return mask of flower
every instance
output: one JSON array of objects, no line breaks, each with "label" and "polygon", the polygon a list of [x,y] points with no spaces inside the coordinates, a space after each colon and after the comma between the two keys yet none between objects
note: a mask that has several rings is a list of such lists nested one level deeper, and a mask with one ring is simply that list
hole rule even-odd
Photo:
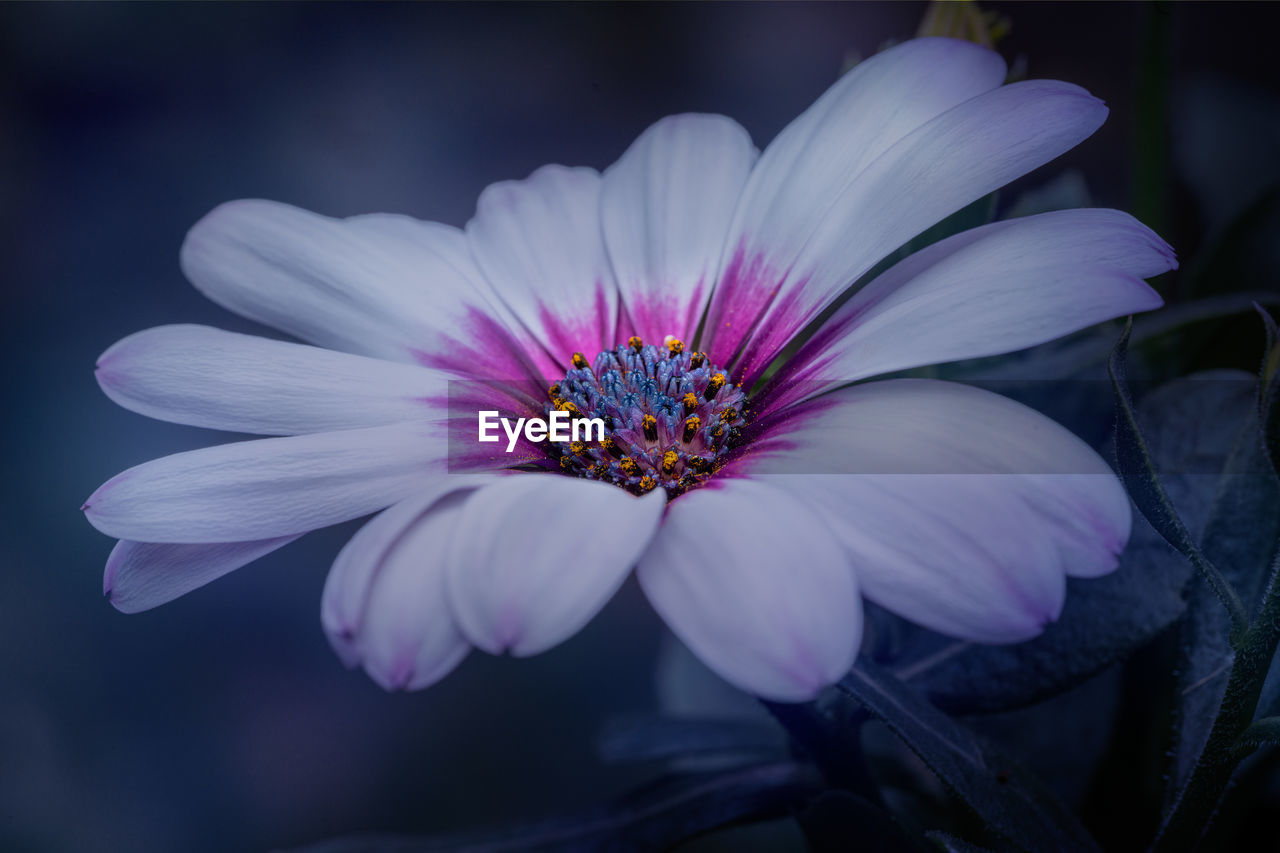
[{"label": "flower", "polygon": [[[226,308],[308,342],[290,343],[195,326],[154,327],[121,340],[99,359],[97,379],[113,401],[153,418],[269,437],[176,454],[129,469],[97,489],[83,508],[94,527],[121,540],[108,559],[103,587],[116,608],[130,613],[169,601],[318,528],[377,512],[339,553],[323,592],[322,621],[338,653],[389,689],[419,689],[443,677],[472,649],[534,655],[570,637],[600,609],[633,569],[655,610],[698,657],[734,684],[770,700],[803,701],[848,671],[860,647],[862,596],[923,626],[980,643],[1032,638],[1061,612],[1066,578],[1110,572],[1130,533],[1130,503],[1108,465],[1069,431],[1017,403],[972,387],[924,379],[861,380],[917,366],[1014,351],[1162,302],[1143,280],[1177,266],[1169,246],[1124,212],[1065,210],[986,225],[940,241],[894,265],[841,304],[837,298],[879,261],[931,224],[1074,147],[1102,124],[1107,108],[1079,87],[1054,80],[1003,84],[1007,69],[996,53],[962,41],[920,38],[858,64],[760,153],[740,125],[718,115],[677,115],[656,122],[605,172],[555,166],[485,189],[465,230],[383,213],[335,220],[266,200],[225,203],[194,226],[181,250],[182,269],[199,290]],[[453,416],[487,408],[533,418],[557,409],[607,420],[610,437],[574,446],[523,441],[514,455],[470,439]]]}]

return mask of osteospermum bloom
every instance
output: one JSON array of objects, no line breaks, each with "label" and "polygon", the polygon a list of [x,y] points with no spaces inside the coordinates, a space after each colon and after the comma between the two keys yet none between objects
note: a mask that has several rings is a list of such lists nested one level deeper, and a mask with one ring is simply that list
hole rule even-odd
[{"label": "osteospermum bloom", "polygon": [[[862,596],[930,629],[981,643],[1032,638],[1061,612],[1066,578],[1110,572],[1131,531],[1129,501],[1110,469],[1087,445],[1047,418],[990,392],[929,379],[861,380],[917,366],[1019,350],[1102,321],[1162,304],[1144,279],[1176,266],[1169,246],[1130,216],[1113,210],[1071,210],[994,223],[941,241],[888,268],[817,324],[816,320],[881,259],[932,224],[1077,145],[1103,123],[1106,107],[1079,87],[1054,80],[1003,84],[1007,69],[996,53],[962,41],[926,39],[904,43],[856,66],[759,153],[742,127],[719,115],[678,115],[656,122],[605,172],[555,166],[486,189],[465,229],[384,214],[331,219],[271,201],[237,201],[220,206],[192,228],[180,254],[185,275],[213,301],[306,342],[277,341],[196,326],[155,327],[124,339],[102,355],[96,375],[112,400],[152,418],[271,437],[189,451],[142,464],[108,481],[85,504],[89,521],[120,541],[106,565],[105,592],[118,609],[132,612],[164,603],[318,528],[378,512],[339,553],[323,593],[322,622],[337,651],[387,688],[421,688],[445,676],[472,648],[530,656],[558,644],[591,619],[633,570],[656,611],[697,656],[732,683],[771,700],[805,700],[850,669],[862,636]],[[458,409],[539,418],[556,409],[606,421],[607,438],[569,444],[521,440],[512,454],[458,427]]]}]

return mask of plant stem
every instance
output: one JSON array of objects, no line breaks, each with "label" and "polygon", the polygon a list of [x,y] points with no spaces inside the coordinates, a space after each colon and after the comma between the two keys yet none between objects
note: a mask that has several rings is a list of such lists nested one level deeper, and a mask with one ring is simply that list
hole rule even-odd
[{"label": "plant stem", "polygon": [[1261,691],[1280,639],[1280,554],[1273,564],[1262,607],[1253,623],[1238,641],[1233,641],[1235,656],[1221,704],[1200,758],[1152,846],[1153,853],[1194,850],[1199,844],[1240,761],[1249,754],[1246,732],[1250,729]]},{"label": "plant stem", "polygon": [[862,795],[876,804],[882,803],[878,788],[872,780],[861,748],[860,731],[865,717],[839,721],[833,720],[813,703],[793,704],[781,704],[762,700],[762,704],[787,731],[793,740],[822,771],[830,785]]}]

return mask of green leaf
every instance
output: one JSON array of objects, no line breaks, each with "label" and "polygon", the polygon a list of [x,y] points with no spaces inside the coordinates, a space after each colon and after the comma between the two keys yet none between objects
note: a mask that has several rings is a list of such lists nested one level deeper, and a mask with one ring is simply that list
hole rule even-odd
[{"label": "green leaf", "polygon": [[974,732],[946,715],[902,682],[864,657],[836,687],[841,692],[857,700],[901,738],[933,771],[951,791],[962,800],[996,833],[1024,850],[1097,850],[1097,845],[1067,808],[1055,799],[1038,781],[1024,773],[1012,760],[981,740]]},{"label": "green leaf", "polygon": [[1228,612],[1234,631],[1238,634],[1245,629],[1244,608],[1235,592],[1200,550],[1173,506],[1161,482],[1158,472],[1140,428],[1132,399],[1127,385],[1126,362],[1127,346],[1132,324],[1127,325],[1110,359],[1109,367],[1116,401],[1117,417],[1115,445],[1118,470],[1132,500],[1151,526],[1192,563],[1209,584]]},{"label": "green leaf", "polygon": [[[1213,380],[1191,380],[1178,386],[1201,397],[1201,418],[1183,425],[1203,444],[1215,443],[1214,455],[1216,459],[1227,436],[1232,439],[1218,466],[1221,473],[1210,483],[1206,476],[1197,478],[1201,490],[1212,495],[1200,540],[1202,552],[1221,570],[1224,580],[1239,593],[1247,613],[1255,612],[1267,581],[1267,572],[1280,535],[1280,487],[1264,456],[1257,419],[1253,415],[1254,394],[1247,373],[1215,371]],[[1181,629],[1177,723],[1172,771],[1173,791],[1186,781],[1202,753],[1226,687],[1229,670],[1235,656],[1228,625],[1211,593],[1204,584],[1195,584],[1189,591],[1188,616]]]},{"label": "green leaf", "polygon": [[1280,745],[1280,717],[1271,716],[1255,720],[1237,740],[1237,756],[1242,757],[1264,747]]},{"label": "green leaf", "polygon": [[[1280,481],[1270,466],[1262,441],[1260,426],[1252,412],[1253,394],[1246,394],[1242,380],[1233,402],[1219,411],[1218,422],[1225,425],[1237,424],[1238,430],[1216,486],[1212,508],[1201,539],[1201,550],[1222,572],[1224,577],[1240,594],[1247,611],[1252,613],[1257,606],[1267,580],[1266,570],[1280,538]],[[1246,379],[1246,374],[1240,373],[1240,380]]]},{"label": "green leaf", "polygon": [[1268,737],[1272,726],[1266,721],[1257,721],[1258,701],[1280,643],[1280,553],[1266,571],[1268,583],[1256,615],[1243,636],[1233,641],[1234,655],[1220,701],[1212,712],[1213,720],[1211,730],[1186,782],[1171,800],[1152,850],[1168,853],[1196,848],[1218,811],[1241,761],[1252,748],[1251,737]]}]

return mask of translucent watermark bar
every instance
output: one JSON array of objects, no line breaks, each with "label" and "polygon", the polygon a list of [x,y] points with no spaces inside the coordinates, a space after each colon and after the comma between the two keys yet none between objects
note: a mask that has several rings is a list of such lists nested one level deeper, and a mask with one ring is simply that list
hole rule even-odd
[{"label": "translucent watermark bar", "polygon": [[[1031,433],[1010,435],[1002,424],[952,418],[943,396],[937,409],[929,412],[928,421],[886,423],[882,414],[870,418],[870,406],[832,407],[829,402],[845,393],[824,382],[811,400],[770,412],[767,395],[748,398],[745,426],[729,457],[749,469],[756,459],[773,474],[801,475],[880,474],[972,474],[984,470],[980,460],[957,453],[934,452],[928,441],[977,449],[994,463],[987,469],[1002,474],[1097,474],[1097,470],[1071,470],[1069,461],[1031,453],[1005,455],[1002,443],[1034,448],[1041,438]],[[530,380],[455,380],[448,383],[448,471],[462,472],[501,467],[559,468],[557,460],[564,447],[581,443],[593,447],[616,433],[617,426],[599,417],[577,417],[552,405],[547,385]],[[1131,382],[1147,442],[1162,448],[1162,475],[1221,475],[1223,459],[1246,426],[1240,416],[1227,428],[1208,430],[1193,425],[1206,419],[1205,406],[1215,407],[1209,418],[1248,410],[1257,388],[1243,374],[1240,378],[1216,376],[1167,384]],[[1110,438],[1115,419],[1113,390],[1109,379],[1091,380],[1005,380],[964,383],[1025,405],[1062,426],[1111,461]],[[1265,455],[1236,452],[1230,474],[1263,475],[1269,471]],[[822,454],[804,452],[806,424],[822,417]],[[869,387],[898,380],[869,380],[848,387]],[[1154,394],[1160,405],[1143,407],[1142,400]],[[675,423],[671,432],[679,442],[682,424]],[[790,398],[808,396],[789,386]]]}]

